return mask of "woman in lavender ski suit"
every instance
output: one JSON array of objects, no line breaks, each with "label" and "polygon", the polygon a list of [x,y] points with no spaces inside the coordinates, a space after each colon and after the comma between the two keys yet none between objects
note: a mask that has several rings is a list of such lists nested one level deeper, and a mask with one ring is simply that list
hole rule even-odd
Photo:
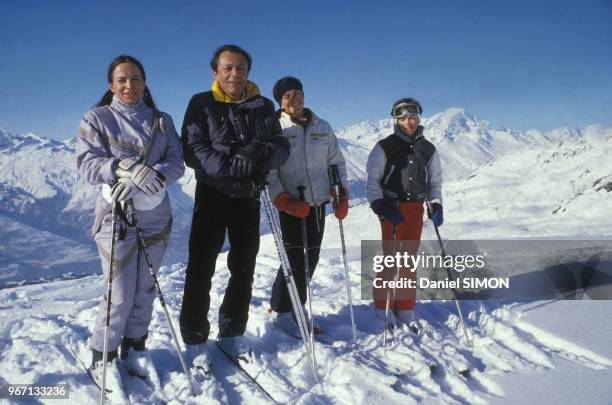
[{"label": "woman in lavender ski suit", "polygon": [[[142,231],[152,262],[154,271],[158,270],[168,244],[172,223],[171,207],[166,188],[177,181],[184,173],[183,158],[179,139],[170,116],[157,110],[146,84],[145,72],[139,61],[130,56],[120,55],[110,65],[108,71],[109,89],[97,105],[85,113],[79,127],[76,146],[76,161],[79,173],[90,183],[103,185],[96,203],[96,218],[92,232],[98,247],[104,273],[108,277],[111,239],[111,200],[121,201],[124,213],[129,200],[133,202],[134,214]],[[108,347],[107,387],[109,391],[121,383],[117,368],[118,347],[121,346],[121,358],[129,372],[143,376],[153,370],[150,358],[144,349],[156,293],[143,251],[138,243],[135,227],[129,225],[130,218],[117,215],[116,225]],[[91,342],[92,356],[92,375],[100,386],[107,302],[104,296],[100,304]]]}]

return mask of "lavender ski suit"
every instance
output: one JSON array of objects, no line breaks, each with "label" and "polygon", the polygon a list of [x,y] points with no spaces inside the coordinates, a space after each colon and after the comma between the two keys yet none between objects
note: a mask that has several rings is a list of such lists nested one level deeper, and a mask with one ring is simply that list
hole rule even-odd
[{"label": "lavender ski suit", "polygon": [[[76,159],[78,171],[89,183],[110,185],[116,182],[115,168],[122,158],[143,156],[151,138],[153,110],[142,101],[135,105],[124,105],[115,97],[109,106],[96,107],[85,113],[79,127],[76,145]],[[138,244],[135,228],[124,225],[125,236],[116,237],[115,246],[108,350],[113,351],[120,345],[122,337],[140,338],[147,334],[156,292],[144,255]],[[151,203],[143,211],[135,202],[135,212],[153,263],[154,271],[158,270],[168,243],[172,225],[172,217],[169,197],[164,189],[158,199],[160,203],[151,209]],[[155,135],[147,163],[166,177],[166,187],[176,182],[184,173],[183,157],[179,139],[170,116],[165,113],[160,113],[159,129]],[[104,274],[108,275],[110,254],[111,224],[110,203],[100,194],[96,203],[96,218],[92,232],[98,248]],[[106,314],[106,297],[101,302],[91,343],[92,349],[103,351],[103,332]],[[122,221],[117,219],[117,229]]]}]

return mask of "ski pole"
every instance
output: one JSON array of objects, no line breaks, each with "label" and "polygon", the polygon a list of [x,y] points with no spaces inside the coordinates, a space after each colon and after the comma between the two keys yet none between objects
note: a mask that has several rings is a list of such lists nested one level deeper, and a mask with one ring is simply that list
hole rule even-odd
[{"label": "ski pole", "polygon": [[[386,292],[385,319],[385,329],[383,337],[383,346],[386,346],[386,338],[388,327],[389,312],[391,299],[392,297],[395,303],[396,297],[396,288],[397,282],[399,278],[399,268],[395,265],[395,271],[393,279],[393,292],[391,295],[391,290],[388,283],[387,284]],[[393,224],[392,243],[392,254],[395,254],[395,244],[397,240],[397,225]],[[399,201],[395,201],[394,204],[399,210]],[[400,244],[399,250],[402,251],[403,245],[403,240]]]},{"label": "ski pole", "polygon": [[105,394],[107,365],[108,357],[108,341],[109,337],[108,335],[110,324],[111,298],[112,292],[112,283],[114,262],[116,225],[117,213],[117,201],[113,200],[111,203],[111,231],[110,248],[109,269],[106,288],[106,298],[107,302],[106,311],[106,316],[104,328],[103,353],[102,385],[101,389],[100,404],[104,405],[106,398]]},{"label": "ski pole", "polygon": [[158,299],[163,309],[173,338],[173,342],[177,351],[180,362],[184,372],[188,379],[191,391],[194,397],[196,394],[192,381],[192,377],[188,367],[187,367],[183,357],[177,336],[168,310],[157,278],[153,267],[151,258],[141,229],[138,222],[132,200],[129,200],[127,204],[129,212],[136,230],[138,243],[143,251],[148,268],[149,273],[151,276],[156,289]]},{"label": "ski pole", "polygon": [[[311,359],[313,363],[313,367],[316,371],[316,359],[314,349],[314,319],[312,311],[312,304],[310,288],[310,273],[308,251],[308,241],[307,218],[303,218],[301,221],[303,247],[304,261],[304,269],[306,289],[306,297],[308,304],[307,308],[310,327],[309,337],[310,341]],[[301,201],[305,201],[305,194],[304,196],[305,186],[297,186]]]},{"label": "ski pole", "polygon": [[[385,315],[385,323],[383,337],[383,347],[386,347],[387,339],[387,335],[389,327],[389,318],[390,300],[391,296],[389,283],[387,279],[386,292]],[[397,234],[397,225],[393,224],[392,239],[392,253],[393,253],[395,245]]]},{"label": "ski pole", "polygon": [[[464,319],[461,308],[459,302],[456,288],[452,287],[451,290],[453,293],[454,299],[459,317],[462,325],[463,330],[469,346],[472,346],[472,342],[467,328]],[[446,255],[438,228],[432,219],[432,222],[442,254],[443,264],[446,260]],[[428,201],[426,201],[427,211],[430,218],[432,217],[433,211],[431,207],[431,203]],[[450,270],[447,266],[444,266],[447,272],[449,280],[454,280]]]},{"label": "ski pole", "polygon": [[[311,365],[314,365],[311,356],[310,342],[307,338],[307,323],[301,305],[293,274],[289,262],[282,240],[280,226],[272,210],[272,205],[269,193],[268,187],[264,185],[261,193],[261,197],[269,224],[272,232],[275,244],[287,286],[294,313],[306,354],[309,358]],[[318,377],[316,369],[313,367],[312,371],[316,383],[318,383]]]},{"label": "ski pole", "polygon": [[[352,328],[352,341],[354,345],[356,342],[356,325],[354,315],[351,292],[349,276],[348,264],[342,218],[338,219],[341,242],[341,245],[343,257],[344,270],[346,289]],[[336,197],[335,198],[336,207],[338,207],[340,202],[340,197],[344,190],[341,181],[337,165],[330,165],[328,169],[328,173],[332,187],[334,187]]]}]

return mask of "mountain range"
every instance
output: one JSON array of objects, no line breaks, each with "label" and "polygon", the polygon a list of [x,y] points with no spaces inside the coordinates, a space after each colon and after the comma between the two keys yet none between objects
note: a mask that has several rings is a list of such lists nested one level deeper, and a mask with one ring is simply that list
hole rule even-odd
[{"label": "mountain range", "polygon": [[[425,136],[436,145],[441,156],[444,173],[445,236],[451,238],[492,238],[571,237],[608,238],[612,233],[612,222],[607,214],[612,188],[612,162],[605,158],[612,153],[612,128],[595,125],[580,129],[561,128],[546,132],[531,130],[523,132],[494,127],[486,121],[476,119],[458,107],[423,119]],[[75,138],[61,142],[30,133],[16,135],[0,128],[0,226],[3,230],[0,237],[0,287],[26,282],[100,272],[96,249],[90,234],[94,205],[98,189],[77,176],[74,155]],[[377,121],[363,121],[336,132],[347,165],[352,207],[365,203],[365,161],[374,144],[394,130],[391,118]],[[185,262],[195,186],[193,171],[189,168],[176,185],[169,188],[174,214],[174,225],[171,243],[165,259],[166,263]],[[482,225],[477,233],[470,233],[470,222]],[[378,237],[378,230],[373,230],[372,240]],[[262,219],[262,231],[267,232],[267,226]],[[491,230],[484,235],[482,229]]]}]

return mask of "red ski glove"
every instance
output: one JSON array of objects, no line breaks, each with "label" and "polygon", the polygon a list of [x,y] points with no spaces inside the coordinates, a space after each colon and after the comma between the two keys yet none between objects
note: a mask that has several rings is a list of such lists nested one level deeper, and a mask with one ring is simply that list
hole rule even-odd
[{"label": "red ski glove", "polygon": [[337,198],[334,186],[331,191],[332,199],[332,206],[334,210],[334,214],[338,220],[342,220],[346,217],[348,213],[349,207],[348,200],[349,202],[348,194],[348,190],[344,187],[342,187],[342,191],[339,199],[339,203],[336,205]]},{"label": "red ski glove", "polygon": [[279,211],[283,211],[288,213],[293,216],[300,218],[305,218],[309,215],[310,209],[310,205],[306,202],[296,199],[288,192],[284,192],[275,197],[274,203]]}]

